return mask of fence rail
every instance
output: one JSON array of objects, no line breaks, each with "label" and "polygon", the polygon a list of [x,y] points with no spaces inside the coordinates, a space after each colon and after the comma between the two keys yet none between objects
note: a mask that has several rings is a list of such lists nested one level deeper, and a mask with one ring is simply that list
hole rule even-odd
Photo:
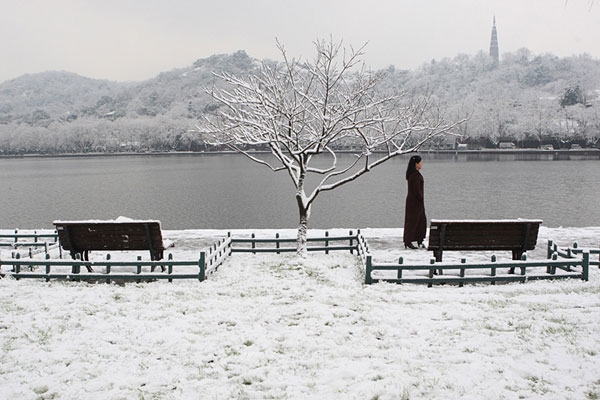
[{"label": "fence rail", "polygon": [[[557,259],[556,254],[552,260],[527,261],[525,256],[523,260],[513,260],[506,262],[497,262],[494,255],[490,262],[468,263],[463,258],[460,263],[435,262],[432,258],[429,264],[421,264],[411,265],[403,264],[402,257],[397,264],[373,264],[372,257],[368,255],[366,264],[365,283],[370,284],[382,281],[397,283],[425,283],[430,287],[435,284],[457,284],[461,286],[466,283],[488,282],[492,284],[499,282],[523,282],[534,280],[565,278],[575,278],[587,281],[589,277],[589,253],[583,252],[583,258],[563,261]],[[397,276],[393,278],[389,277],[373,277],[374,271],[397,271]],[[404,276],[404,271],[429,271],[427,276],[418,275]],[[498,275],[498,269],[519,270],[521,274],[514,274]],[[479,272],[473,275],[466,275],[466,271],[472,270]],[[452,271],[457,271],[460,273],[449,275],[445,273]],[[562,274],[556,274],[557,269],[563,270]],[[582,269],[574,270],[575,266]],[[545,268],[540,272],[539,267]],[[531,268],[538,268],[532,272]]]},{"label": "fence rail", "polygon": [[[600,249],[579,249],[576,244],[571,248],[561,249],[552,241],[548,242],[548,260],[527,260],[526,256],[522,259],[498,263],[494,255],[489,262],[467,263],[465,258],[459,263],[436,262],[432,258],[429,264],[405,264],[402,257],[395,263],[375,264],[366,239],[359,230],[354,234],[352,230],[346,235],[330,236],[328,231],[322,237],[308,237],[308,251],[321,251],[327,253],[331,251],[355,251],[365,269],[365,283],[370,284],[382,281],[398,283],[412,283],[432,285],[445,283],[462,285],[466,283],[488,282],[492,284],[499,282],[525,282],[531,280],[570,278],[589,280],[589,265],[600,265],[600,261],[590,261],[590,254],[600,254]],[[278,233],[272,238],[258,238],[254,233],[249,237],[232,237],[230,232],[226,237],[216,242],[207,251],[201,251],[198,260],[174,260],[170,253],[167,260],[155,261],[142,261],[140,256],[136,261],[111,261],[109,253],[106,260],[93,261],[50,259],[50,255],[46,253],[46,259],[21,259],[19,254],[13,253],[13,258],[0,261],[0,269],[3,265],[12,267],[12,271],[6,273],[18,279],[27,278],[107,281],[134,281],[166,279],[170,281],[177,279],[196,279],[203,281],[218,269],[232,253],[279,253],[296,251],[296,247],[284,245],[297,242],[295,238],[282,238]],[[396,276],[373,276],[382,271],[396,271]],[[519,270],[518,274],[497,274],[500,269]],[[197,271],[193,272],[188,271],[178,272],[183,267],[197,267]],[[47,234],[37,234],[37,238],[48,237]],[[0,237],[14,238],[14,235],[1,235]],[[166,272],[155,273],[157,267]],[[94,272],[98,268],[104,268],[104,272]],[[33,237],[30,233],[18,237]],[[133,271],[124,271],[120,268],[129,268]],[[35,271],[36,267],[42,269],[40,272]],[[405,271],[414,272],[408,276]],[[427,271],[427,275],[417,273]],[[83,272],[81,266],[89,271]]]},{"label": "fence rail", "polygon": [[206,279],[206,275],[214,273],[218,268],[231,254],[232,250],[231,246],[232,242],[230,236],[227,237],[220,240],[208,249],[208,254],[204,253],[206,258],[205,268],[204,275],[202,280]]},{"label": "fence rail", "polygon": [[[58,235],[56,231],[49,233],[40,233],[36,231],[32,233],[19,233],[18,229],[13,232],[15,233],[5,234],[0,234],[0,247],[9,247],[15,249],[19,247],[46,247],[58,244]],[[23,241],[23,239],[31,239],[28,241]],[[50,239],[48,240],[42,240],[44,239]]]},{"label": "fence rail", "polygon": [[600,266],[600,248],[588,248],[584,249],[580,248],[577,242],[573,243],[571,247],[564,248],[560,248],[553,240],[549,240],[547,248],[548,252],[548,258],[551,258],[554,253],[559,257],[568,259],[572,259],[582,255],[584,252],[588,252],[590,255],[598,255],[598,260],[592,260],[590,256],[590,266]]},{"label": "fence rail", "polygon": [[[85,261],[78,260],[49,259],[49,254],[45,260],[26,260],[18,258],[5,260],[0,260],[0,265],[13,266],[10,275],[16,279],[33,278],[44,279],[48,281],[52,279],[80,280],[113,281],[121,280],[128,281],[141,281],[161,279],[167,279],[171,281],[175,279],[194,279],[205,280],[206,276],[205,252],[201,252],[198,260],[173,260],[170,253],[168,260],[154,261],[148,261],[139,259],[135,261],[113,261],[108,254],[106,260]],[[184,266],[194,266],[198,268],[198,273],[177,273],[176,268]],[[125,267],[134,268],[133,272],[114,271],[113,268]],[[164,268],[166,273],[154,273],[156,267]],[[94,272],[102,267],[106,272]],[[35,272],[35,268],[42,268],[42,272]],[[82,266],[89,271],[82,273]],[[145,267],[152,272],[144,271]]]},{"label": "fence rail", "polygon": [[370,255],[368,243],[367,242],[363,235],[358,230],[357,239],[357,251],[360,259],[363,265],[366,265],[367,259]]},{"label": "fence rail", "polygon": [[[231,238],[232,246],[232,252],[255,253],[272,253],[297,252],[296,246],[290,247],[282,247],[282,244],[296,243],[297,238],[281,238],[278,232],[274,238],[257,238],[253,232],[249,238]],[[323,237],[307,237],[308,246],[307,249],[310,252],[321,251],[327,254],[331,251],[350,251],[352,254],[357,248],[357,240],[360,234],[360,229],[355,235],[351,229],[348,235],[340,236],[330,236],[328,231],[325,232]],[[320,243],[320,246],[310,246],[315,243]],[[269,244],[274,245],[274,247],[264,246]],[[348,242],[343,244],[336,244],[339,242]]]},{"label": "fence rail", "polygon": [[[171,281],[181,279],[197,279],[201,281],[206,280],[207,276],[215,272],[231,253],[231,241],[228,237],[217,242],[206,251],[200,251],[198,260],[174,260],[173,255],[169,254],[166,260],[154,261],[142,260],[140,256],[134,261],[113,261],[108,253],[105,260],[97,260],[91,261],[75,260],[51,259],[48,253],[44,259],[21,259],[20,254],[14,254],[12,259],[0,259],[0,268],[7,265],[13,269],[6,273],[16,279],[36,278],[48,280],[55,279],[84,281],[104,281],[108,283],[112,281],[133,281],[166,280]],[[183,267],[197,267],[197,272],[179,272]],[[154,272],[158,266],[163,272]],[[106,272],[96,272],[97,269],[102,269]],[[126,268],[134,271],[122,271]],[[40,272],[34,271],[41,268]],[[88,272],[83,271],[83,267]]]},{"label": "fence rail", "polygon": [[[283,247],[282,244],[295,243],[296,238],[281,238],[279,234],[272,238],[257,238],[255,234],[248,238],[233,238],[229,232],[227,237],[216,242],[205,251],[200,252],[199,260],[174,260],[170,253],[167,260],[153,261],[143,261],[140,256],[136,261],[112,261],[109,253],[106,260],[96,260],[92,261],[51,259],[48,253],[44,259],[28,259],[22,259],[19,253],[13,253],[13,258],[4,260],[0,259],[0,269],[3,265],[12,267],[11,271],[7,273],[17,279],[34,278],[49,280],[56,279],[106,281],[140,281],[164,279],[171,281],[175,279],[196,279],[203,281],[218,269],[233,252],[246,253],[260,253],[269,252],[276,253],[296,251],[296,247]],[[331,236],[326,231],[323,237],[311,237],[307,239],[310,244],[317,243],[321,246],[309,246],[308,251],[348,251],[352,253],[359,248],[366,249],[366,242],[360,233],[354,234],[351,230],[347,236]],[[197,272],[191,273],[178,273],[177,268],[194,266],[198,268]],[[127,268],[134,270],[130,272],[115,271],[115,268]],[[153,272],[158,266],[166,272]],[[105,272],[94,272],[98,268],[103,268]],[[43,269],[39,272],[33,270]]]},{"label": "fence rail", "polygon": [[[454,283],[460,286],[466,283],[488,282],[492,284],[499,282],[524,282],[532,280],[575,278],[587,281],[589,277],[589,265],[600,265],[600,262],[590,261],[590,254],[600,254],[600,250],[587,250],[578,249],[576,245],[572,249],[562,250],[552,242],[548,241],[547,260],[527,260],[526,256],[521,260],[513,260],[506,262],[497,262],[496,256],[492,256],[490,262],[467,263],[466,259],[461,259],[461,263],[437,263],[432,258],[429,264],[420,264],[412,265],[404,264],[402,256],[397,263],[374,264],[372,256],[367,254],[365,261],[365,283],[370,284],[382,281],[397,283],[411,283],[426,284],[430,287],[435,284],[447,284]],[[377,271],[397,271],[396,277],[377,277],[372,274]],[[416,275],[408,276],[404,275],[404,271],[428,271],[428,276]],[[498,275],[498,269],[519,270],[519,274],[508,274]],[[458,274],[443,274],[451,271],[458,271]],[[465,273],[470,270],[477,272],[471,275]],[[540,271],[540,267],[545,268]],[[561,273],[557,274],[558,269]]]}]

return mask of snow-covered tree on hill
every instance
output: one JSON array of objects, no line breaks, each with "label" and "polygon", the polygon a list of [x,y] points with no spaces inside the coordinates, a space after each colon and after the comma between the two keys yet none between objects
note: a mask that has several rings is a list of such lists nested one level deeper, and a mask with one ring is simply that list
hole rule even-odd
[{"label": "snow-covered tree on hill", "polygon": [[[449,132],[463,121],[447,122],[430,96],[410,97],[397,93],[387,93],[377,88],[384,76],[382,72],[375,73],[366,69],[362,58],[365,45],[356,51],[330,39],[315,41],[316,57],[310,61],[291,60],[282,45],[276,42],[284,61],[278,63],[264,62],[258,74],[240,78],[230,73],[214,73],[228,85],[207,89],[218,106],[213,114],[208,116],[197,127],[211,144],[228,147],[275,171],[285,171],[291,178],[299,213],[297,252],[303,256],[307,251],[307,232],[312,206],[321,192],[329,191],[353,181],[395,156],[417,151],[421,146],[435,137]],[[336,153],[341,149],[352,149],[357,154],[349,164],[342,164]],[[249,149],[269,149],[271,155],[258,154]]]}]

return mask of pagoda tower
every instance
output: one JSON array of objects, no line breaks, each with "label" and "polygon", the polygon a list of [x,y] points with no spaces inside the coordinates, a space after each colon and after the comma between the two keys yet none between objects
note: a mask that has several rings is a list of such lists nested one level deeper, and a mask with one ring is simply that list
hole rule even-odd
[{"label": "pagoda tower", "polygon": [[490,48],[489,53],[490,57],[492,57],[494,64],[498,64],[499,60],[499,52],[497,34],[495,16],[494,16],[493,20],[493,24],[491,36]]}]

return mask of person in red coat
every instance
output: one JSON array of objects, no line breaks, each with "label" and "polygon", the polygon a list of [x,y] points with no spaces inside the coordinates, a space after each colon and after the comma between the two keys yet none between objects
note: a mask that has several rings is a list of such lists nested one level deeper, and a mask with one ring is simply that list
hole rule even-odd
[{"label": "person in red coat", "polygon": [[[405,206],[405,212],[403,240],[405,248],[415,249],[418,247],[424,247],[423,242],[426,235],[427,222],[424,204],[424,179],[420,172],[422,165],[422,158],[416,154],[410,158],[406,172],[406,178],[408,185],[408,189]],[[417,243],[416,247],[413,242]]]}]

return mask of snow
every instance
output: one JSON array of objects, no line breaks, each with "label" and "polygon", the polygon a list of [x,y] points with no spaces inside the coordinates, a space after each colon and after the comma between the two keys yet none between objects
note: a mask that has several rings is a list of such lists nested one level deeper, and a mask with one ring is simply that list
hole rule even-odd
[{"label": "snow", "polygon": [[[227,398],[354,399],[589,399],[600,397],[600,269],[591,267],[589,283],[578,280],[535,281],[523,284],[446,286],[428,287],[421,285],[363,284],[364,276],[356,256],[343,251],[326,254],[311,253],[303,260],[289,254],[233,254],[206,282],[186,281],[116,284],[91,283],[0,278],[0,399],[222,399]],[[408,261],[428,262],[432,252],[403,249],[401,229],[368,229],[362,229],[376,261],[396,261],[400,255]],[[548,238],[565,247],[577,241],[580,248],[600,246],[600,227],[578,228],[541,228],[536,250],[529,252],[529,259],[543,259]],[[175,259],[196,259],[199,252],[227,234],[222,230],[165,231],[162,235],[176,243],[172,251]],[[447,252],[445,259],[489,260],[489,253]],[[264,230],[256,233],[273,238],[276,232],[293,236],[294,232]],[[112,259],[135,259],[135,255],[117,252]],[[1,249],[0,257],[7,258],[12,250]],[[346,234],[349,230],[331,230],[331,235]],[[233,231],[231,235],[247,235],[249,231]],[[309,237],[320,232],[311,230]]]},{"label": "snow", "polygon": [[436,223],[458,223],[456,222],[465,223],[472,223],[476,222],[481,223],[495,223],[516,222],[520,222],[525,223],[529,222],[536,223],[543,223],[543,220],[539,219],[526,219],[518,218],[516,219],[467,219],[455,220],[437,219],[433,219],[429,222]]},{"label": "snow", "polygon": [[82,220],[70,221],[56,220],[52,223],[57,224],[62,224],[85,223],[156,223],[160,224],[160,220],[142,220],[129,218],[129,217],[120,216],[113,220],[99,220],[95,219],[89,220]]}]

